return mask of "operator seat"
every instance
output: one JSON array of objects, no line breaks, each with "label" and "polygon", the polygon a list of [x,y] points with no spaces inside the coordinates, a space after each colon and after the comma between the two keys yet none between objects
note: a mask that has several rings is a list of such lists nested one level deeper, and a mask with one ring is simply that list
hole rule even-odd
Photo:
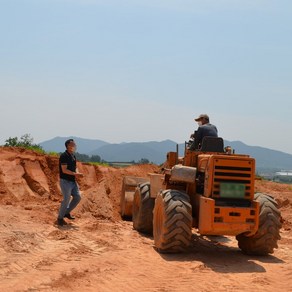
[{"label": "operator seat", "polygon": [[205,136],[202,141],[202,145],[200,149],[200,151],[207,152],[217,152],[224,153],[224,142],[222,138],[220,137]]}]

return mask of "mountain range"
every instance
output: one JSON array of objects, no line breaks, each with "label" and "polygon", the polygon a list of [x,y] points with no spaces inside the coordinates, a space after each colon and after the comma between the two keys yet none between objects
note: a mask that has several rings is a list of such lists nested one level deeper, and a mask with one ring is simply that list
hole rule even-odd
[{"label": "mountain range", "polygon": [[[110,162],[121,162],[138,161],[144,158],[154,163],[159,164],[163,163],[166,158],[166,153],[170,151],[176,151],[176,147],[177,143],[171,140],[166,140],[159,142],[155,141],[145,142],[132,142],[115,144],[109,143],[105,141],[93,139],[87,139],[76,137],[56,137],[52,139],[41,143],[40,144],[46,152],[63,152],[65,148],[64,143],[67,139],[72,138],[77,142],[77,151],[80,153],[90,155],[99,155],[104,160]],[[292,155],[287,153],[258,146],[250,146],[240,141],[230,141],[224,140],[224,145],[229,146],[239,154],[247,154],[256,159],[257,170],[272,170],[276,171],[281,170],[292,170]],[[184,142],[179,145],[179,155],[182,156],[184,152]]]}]

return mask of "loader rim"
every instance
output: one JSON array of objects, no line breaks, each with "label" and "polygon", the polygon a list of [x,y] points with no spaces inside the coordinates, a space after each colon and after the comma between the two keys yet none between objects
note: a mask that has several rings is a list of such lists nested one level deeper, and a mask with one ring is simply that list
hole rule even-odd
[{"label": "loader rim", "polygon": [[136,195],[136,192],[139,191],[141,192],[140,187],[138,186],[135,192],[133,202],[133,216],[132,216],[133,218],[132,218],[134,222],[134,210],[137,212],[135,213],[139,213],[140,209],[141,200],[141,196],[140,195]]},{"label": "loader rim", "polygon": [[235,237],[238,241],[238,245],[242,252],[249,255],[265,255],[272,254],[275,248],[278,248],[277,241],[281,239],[280,234],[280,228],[282,227],[281,220],[281,216],[277,203],[272,196],[266,194],[258,193],[255,196],[255,200],[260,203],[259,224],[259,228],[255,235],[249,237],[244,234],[241,234]]},{"label": "loader rim", "polygon": [[125,216],[125,203],[124,199],[125,201],[125,196],[123,190],[121,195],[120,202],[120,214],[123,219]]},{"label": "loader rim", "polygon": [[140,184],[136,189],[134,196],[133,205],[133,213],[132,217],[133,223],[133,228],[142,233],[148,234],[152,234],[153,230],[153,217],[154,199],[150,197],[150,183],[148,182],[146,183]]},{"label": "loader rim", "polygon": [[131,218],[132,217],[131,208],[128,207],[130,202],[128,197],[127,196],[126,191],[125,180],[124,178],[123,182],[121,194],[120,201],[120,212],[122,219],[127,220]]},{"label": "loader rim", "polygon": [[153,214],[153,226],[154,244],[157,250],[162,253],[177,253],[186,251],[190,244],[192,233],[192,208],[189,202],[189,196],[182,192],[175,190],[165,190],[158,195],[156,199]]},{"label": "loader rim", "polygon": [[[161,236],[162,232],[163,229],[162,229],[164,222],[163,217],[164,219],[163,213],[163,209],[161,205],[158,205],[157,209],[156,207],[156,212],[155,223],[153,222],[153,232],[155,232],[154,237],[154,241],[157,237]],[[154,224],[155,224],[155,228],[154,229]]]},{"label": "loader rim", "polygon": [[127,219],[125,220],[131,219],[132,215],[132,213],[129,207],[131,203],[131,199],[130,201],[125,191],[122,191],[122,193],[120,203],[120,212],[122,219]]},{"label": "loader rim", "polygon": [[120,212],[122,219],[126,220],[130,220],[132,217],[132,213],[134,196],[135,188],[140,184],[144,183],[148,181],[146,178],[140,177],[129,176],[125,176],[123,179],[120,200]]}]

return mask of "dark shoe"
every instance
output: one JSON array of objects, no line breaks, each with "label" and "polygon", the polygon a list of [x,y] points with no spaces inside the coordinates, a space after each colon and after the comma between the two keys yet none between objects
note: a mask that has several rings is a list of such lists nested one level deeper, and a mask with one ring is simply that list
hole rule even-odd
[{"label": "dark shoe", "polygon": [[69,218],[67,219],[74,220],[75,218],[75,217],[70,215],[70,213],[67,214],[66,213],[64,217]]},{"label": "dark shoe", "polygon": [[62,226],[67,225],[67,222],[63,219],[58,218],[57,220],[57,224],[58,226]]}]

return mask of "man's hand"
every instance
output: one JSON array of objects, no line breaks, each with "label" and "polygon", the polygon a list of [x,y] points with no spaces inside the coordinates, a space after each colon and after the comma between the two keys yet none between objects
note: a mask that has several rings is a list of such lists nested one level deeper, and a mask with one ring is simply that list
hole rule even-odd
[{"label": "man's hand", "polygon": [[77,172],[76,171],[75,176],[79,177],[83,177],[84,176],[83,173]]}]

